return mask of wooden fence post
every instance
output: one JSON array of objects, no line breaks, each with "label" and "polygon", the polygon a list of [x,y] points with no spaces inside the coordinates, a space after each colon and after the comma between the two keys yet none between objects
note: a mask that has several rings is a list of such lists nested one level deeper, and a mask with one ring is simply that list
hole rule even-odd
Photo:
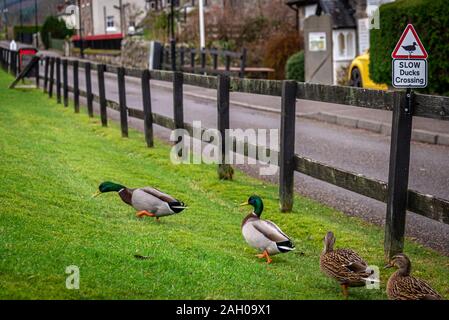
[{"label": "wooden fence post", "polygon": [[245,74],[246,63],[247,55],[247,50],[245,47],[242,51],[241,59],[240,64],[240,69],[239,76],[240,78],[244,78]]},{"label": "wooden fence post", "polygon": [[183,73],[179,72],[173,72],[173,100],[174,116],[174,120],[176,129],[180,129],[184,128],[184,124],[183,103]]},{"label": "wooden fence post", "polygon": [[56,87],[57,103],[60,104],[61,102],[61,59],[58,57],[56,60]]},{"label": "wooden fence post", "polygon": [[51,57],[50,60],[50,68],[49,85],[48,92],[49,98],[52,98],[53,96],[54,78],[55,59],[54,57],[53,57]]},{"label": "wooden fence post", "polygon": [[8,50],[7,58],[8,64],[8,73],[11,73],[12,71],[12,58],[13,60],[12,56],[13,54],[11,50]]},{"label": "wooden fence post", "polygon": [[90,62],[86,62],[85,67],[85,78],[86,82],[87,108],[89,117],[93,117],[93,98],[92,89],[91,70],[91,64]]},{"label": "wooden fence post", "polygon": [[226,74],[230,75],[228,74],[230,74],[231,61],[231,57],[228,55],[226,55],[225,58],[225,66]]},{"label": "wooden fence post", "polygon": [[200,58],[201,68],[201,72],[199,73],[205,73],[206,71],[206,52],[204,48],[201,48],[200,51]]},{"label": "wooden fence post", "polygon": [[176,71],[176,42],[175,40],[171,40],[170,43],[170,58],[172,71]]},{"label": "wooden fence post", "polygon": [[80,109],[79,102],[79,62],[78,60],[74,60],[73,65],[73,80],[74,84],[73,88],[74,92],[74,109],[75,113],[79,113],[79,107]]},{"label": "wooden fence post", "polygon": [[184,70],[185,58],[185,49],[186,48],[182,47],[180,49],[180,71],[183,71]]},{"label": "wooden fence post", "polygon": [[11,51],[9,50],[7,50],[6,56],[7,72],[10,73],[11,71],[10,72],[11,68]]},{"label": "wooden fence post", "polygon": [[20,67],[20,60],[18,51],[16,51],[15,55],[16,57],[16,61],[15,74],[16,78],[20,73],[21,72]]},{"label": "wooden fence post", "polygon": [[13,75],[16,76],[17,72],[17,53],[16,51],[12,51],[12,68],[11,70]]},{"label": "wooden fence post", "polygon": [[16,73],[15,72],[14,68],[15,64],[15,58],[14,51],[10,51],[10,68],[9,72],[12,74]]},{"label": "wooden fence post", "polygon": [[195,52],[194,50],[196,49],[192,49],[190,52],[190,62],[191,72],[194,73],[196,72],[194,72],[195,64]]},{"label": "wooden fence post", "polygon": [[65,58],[62,62],[63,68],[63,97],[64,107],[68,107],[68,102],[69,104],[68,97],[68,62]]},{"label": "wooden fence post", "polygon": [[36,88],[39,89],[40,83],[40,73],[39,75],[40,69],[40,63],[41,59],[39,59],[39,61],[35,68],[35,80]]},{"label": "wooden fence post", "polygon": [[50,59],[47,55],[45,58],[44,79],[44,87],[43,89],[44,93],[47,93],[48,85],[48,80],[49,62]]},{"label": "wooden fence post", "polygon": [[144,112],[144,131],[146,142],[148,147],[154,147],[153,132],[153,119],[152,114],[151,97],[150,82],[149,84],[150,78],[150,71],[146,68],[142,73],[141,79],[142,89],[143,106]]},{"label": "wooden fence post", "polygon": [[218,67],[218,54],[216,50],[218,49],[214,48],[213,49],[214,51],[212,55],[213,61],[213,70],[216,71],[217,71]]},{"label": "wooden fence post", "polygon": [[388,189],[388,194],[386,218],[384,248],[385,258],[388,259],[395,255],[395,254],[403,252],[408,187],[410,156],[410,149],[414,103],[414,98],[411,89],[407,89],[405,95],[401,92],[395,92],[393,100],[393,114],[391,138]]},{"label": "wooden fence post", "polygon": [[1,61],[3,69],[5,69],[5,56],[6,50],[2,48],[0,48],[1,56]]},{"label": "wooden fence post", "polygon": [[104,74],[106,67],[104,64],[99,64],[97,67],[98,82],[99,92],[100,107],[100,111],[102,126],[106,127],[108,123],[107,116],[107,108],[105,91]]},{"label": "wooden fence post", "polygon": [[14,57],[14,53],[11,49],[10,54],[10,69],[9,71],[12,75],[14,72],[14,63],[15,59]]},{"label": "wooden fence post", "polygon": [[229,105],[230,101],[230,78],[225,75],[219,75],[217,81],[218,79],[217,90],[217,127],[220,133],[221,137],[221,162],[218,166],[218,173],[219,179],[226,180],[232,180],[234,172],[233,168],[230,164],[226,164],[226,152],[229,152],[226,148],[226,135],[227,137],[226,129],[229,129],[230,125],[229,115],[230,113]]},{"label": "wooden fence post", "polygon": [[120,67],[119,69],[118,67],[117,77],[118,81],[119,101],[120,115],[121,129],[122,137],[128,137],[128,119],[126,97],[125,74],[125,69],[124,67]]},{"label": "wooden fence post", "polygon": [[294,166],[295,130],[297,83],[294,81],[283,81],[282,86],[281,124],[280,141],[279,166],[280,170],[279,190],[280,208],[281,212],[288,212],[292,211],[294,194]]}]

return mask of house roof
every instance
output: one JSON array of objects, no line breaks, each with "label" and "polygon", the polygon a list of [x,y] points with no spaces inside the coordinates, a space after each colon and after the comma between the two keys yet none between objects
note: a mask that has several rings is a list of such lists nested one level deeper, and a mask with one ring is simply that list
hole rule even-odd
[{"label": "house roof", "polygon": [[345,28],[356,28],[356,22],[354,16],[355,10],[349,5],[348,0],[289,0],[285,3],[290,6],[295,6],[299,7],[308,5],[317,4],[317,14],[321,15],[322,13],[327,14],[332,16],[333,26],[334,29]]}]

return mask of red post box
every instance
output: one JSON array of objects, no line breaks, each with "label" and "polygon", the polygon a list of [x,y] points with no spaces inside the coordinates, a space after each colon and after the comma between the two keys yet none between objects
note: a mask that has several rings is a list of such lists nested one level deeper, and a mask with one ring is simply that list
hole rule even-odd
[{"label": "red post box", "polygon": [[[31,48],[21,48],[18,50],[19,56],[19,71],[22,72],[26,66],[27,66],[38,51],[37,49],[33,48],[29,47]],[[36,75],[36,68],[34,68],[28,73],[27,77],[35,77]]]}]

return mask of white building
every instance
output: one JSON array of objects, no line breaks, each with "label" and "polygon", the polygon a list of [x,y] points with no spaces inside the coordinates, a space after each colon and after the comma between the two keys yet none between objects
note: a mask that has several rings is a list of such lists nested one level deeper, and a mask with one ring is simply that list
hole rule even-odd
[{"label": "white building", "polygon": [[81,15],[83,36],[96,36],[116,34],[126,35],[135,32],[136,27],[142,20],[150,9],[150,0],[81,0],[81,6],[80,11]]}]

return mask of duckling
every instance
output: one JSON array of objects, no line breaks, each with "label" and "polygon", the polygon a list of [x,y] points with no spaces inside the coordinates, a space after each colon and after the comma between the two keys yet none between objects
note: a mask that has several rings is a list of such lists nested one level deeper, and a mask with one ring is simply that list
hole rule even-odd
[{"label": "duckling", "polygon": [[146,216],[155,217],[158,222],[160,217],[172,215],[182,212],[183,210],[187,208],[184,203],[165,193],[155,188],[149,186],[135,189],[131,189],[119,184],[107,181],[99,184],[99,190],[92,196],[95,197],[103,193],[112,192],[117,192],[122,200],[124,202],[137,210],[136,216],[140,218]]},{"label": "duckling", "polygon": [[289,237],[274,223],[268,220],[264,220],[260,219],[263,209],[263,200],[258,196],[254,195],[249,198],[247,202],[242,203],[241,205],[250,205],[254,207],[254,211],[245,217],[242,222],[241,228],[243,236],[247,243],[252,247],[261,251],[263,253],[256,256],[259,258],[265,258],[268,264],[272,262],[270,255],[275,255],[281,253],[285,253],[294,250],[295,246]]},{"label": "duckling", "polygon": [[396,267],[399,269],[391,275],[387,283],[387,287],[386,291],[389,299],[392,300],[443,300],[442,296],[435,291],[428,283],[420,279],[414,277],[410,275],[411,271],[411,263],[409,259],[405,254],[401,253],[394,256],[392,258],[385,268]]},{"label": "duckling", "polygon": [[320,268],[325,274],[339,282],[342,288],[344,297],[348,298],[348,287],[355,287],[364,286],[367,281],[373,281],[369,277],[375,272],[369,269],[367,263],[354,251],[350,249],[333,249],[336,239],[332,231],[328,231],[324,239],[324,248],[320,256]]}]

